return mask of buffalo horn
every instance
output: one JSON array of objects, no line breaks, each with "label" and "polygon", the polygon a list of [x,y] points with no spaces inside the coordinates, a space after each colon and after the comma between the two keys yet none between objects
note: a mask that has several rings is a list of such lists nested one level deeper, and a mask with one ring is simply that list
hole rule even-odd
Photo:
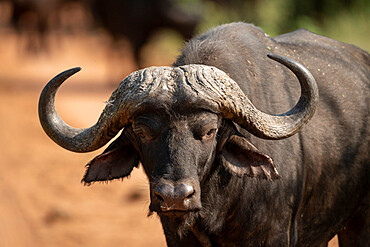
[{"label": "buffalo horn", "polygon": [[[315,111],[319,98],[317,85],[315,80],[311,73],[301,64],[289,58],[273,54],[275,55],[268,55],[268,57],[284,65],[294,73],[298,79],[301,87],[301,95],[299,100],[293,108],[287,112],[279,115],[270,115],[258,110],[230,77],[226,76],[228,79],[217,80],[212,80],[220,85],[216,85],[222,93],[223,97],[216,99],[220,111],[224,117],[232,120],[256,136],[265,139],[283,139],[293,135],[299,131],[312,117]],[[225,78],[225,76],[219,76],[217,77]]]},{"label": "buffalo horn", "polygon": [[58,89],[64,81],[81,69],[74,68],[63,72],[53,78],[44,88],[39,98],[39,116],[42,127],[49,137],[64,148],[76,152],[88,152],[93,151],[103,146],[110,140],[126,125],[131,122],[135,111],[150,98],[161,98],[157,95],[171,94],[176,91],[193,94],[198,100],[208,102],[210,106],[220,112],[223,117],[234,121],[258,137],[266,139],[281,139],[286,138],[298,132],[313,116],[318,100],[318,91],[316,83],[310,72],[296,61],[279,55],[269,55],[270,58],[288,67],[297,77],[301,86],[301,95],[297,104],[286,113],[278,115],[272,115],[259,111],[244,94],[236,83],[224,72],[214,67],[202,65],[186,65],[178,67],[150,67],[133,73],[124,79],[113,93],[96,124],[89,128],[81,129],[71,127],[62,120],[55,109],[55,96]]},{"label": "buffalo horn", "polygon": [[39,103],[39,118],[42,126],[47,135],[55,142],[62,147],[68,150],[76,152],[88,152],[93,151],[103,146],[110,140],[126,125],[132,121],[131,117],[134,111],[142,102],[143,98],[147,98],[150,92],[157,89],[158,83],[160,83],[162,77],[170,75],[171,69],[166,67],[160,68],[153,67],[135,72],[123,80],[117,90],[113,92],[98,120],[96,124],[89,128],[83,129],[74,128],[65,123],[58,114],[55,108],[55,96],[58,89],[64,81],[77,72],[82,68],[74,68],[63,72],[53,78],[44,88],[40,96]]}]

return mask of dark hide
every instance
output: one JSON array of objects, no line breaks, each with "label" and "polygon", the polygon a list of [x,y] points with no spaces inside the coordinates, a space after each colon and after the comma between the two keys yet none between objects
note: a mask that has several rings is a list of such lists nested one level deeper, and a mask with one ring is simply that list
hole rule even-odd
[{"label": "dark hide", "polygon": [[[103,155],[96,158],[91,162],[84,181],[107,180],[126,176],[137,163],[138,155],[150,182],[151,190],[151,201],[150,210],[157,212],[161,218],[168,246],[323,246],[338,232],[341,246],[366,246],[370,243],[369,194],[370,173],[369,168],[369,105],[370,58],[368,53],[354,46],[349,45],[302,30],[271,38],[252,25],[241,23],[235,23],[221,26],[191,40],[173,65],[200,64],[215,66],[224,71],[237,82],[244,92],[260,110],[273,114],[279,114],[291,108],[299,97],[299,87],[295,77],[289,70],[266,57],[271,52],[292,58],[306,66],[313,74],[319,86],[320,102],[314,118],[297,134],[285,140],[263,140],[253,136],[229,120],[221,119],[219,115],[191,102],[191,98],[181,97],[168,99],[164,105],[153,104],[135,115],[133,124],[125,128],[122,135]],[[170,186],[174,192],[179,184],[190,184],[195,192],[185,199],[187,211],[163,211],[161,199],[155,192],[156,186],[163,183]],[[121,141],[122,136],[131,141]]]}]

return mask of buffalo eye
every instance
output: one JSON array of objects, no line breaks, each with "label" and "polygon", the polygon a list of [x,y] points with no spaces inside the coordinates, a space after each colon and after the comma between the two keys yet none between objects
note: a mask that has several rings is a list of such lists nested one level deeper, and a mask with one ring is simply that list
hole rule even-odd
[{"label": "buffalo eye", "polygon": [[144,133],[140,132],[137,133],[137,134],[141,139],[145,139],[145,137],[146,137]]},{"label": "buffalo eye", "polygon": [[217,130],[218,129],[210,129],[205,135],[204,134],[202,139],[204,140],[208,140],[213,139],[216,134]]},{"label": "buffalo eye", "polygon": [[135,125],[133,129],[135,134],[139,137],[141,141],[150,141],[152,138],[151,130],[148,126],[141,124],[137,124],[139,125]]}]

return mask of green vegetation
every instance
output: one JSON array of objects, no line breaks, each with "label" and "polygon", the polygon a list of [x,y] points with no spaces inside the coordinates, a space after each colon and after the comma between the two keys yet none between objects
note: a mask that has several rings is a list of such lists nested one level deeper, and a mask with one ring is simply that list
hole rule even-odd
[{"label": "green vegetation", "polygon": [[199,32],[203,32],[211,27],[221,24],[236,21],[243,21],[254,24],[260,27],[269,35],[274,36],[301,28],[305,28],[313,32],[339,40],[347,43],[354,44],[370,52],[370,1],[366,0],[227,0],[177,0],[179,3],[190,11],[195,10],[203,16],[203,20],[199,28]]}]

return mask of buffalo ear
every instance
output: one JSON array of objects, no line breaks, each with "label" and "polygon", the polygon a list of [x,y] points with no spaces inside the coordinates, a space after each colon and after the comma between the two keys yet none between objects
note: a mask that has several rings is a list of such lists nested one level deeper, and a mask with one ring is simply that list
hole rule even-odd
[{"label": "buffalo ear", "polygon": [[138,167],[139,161],[139,155],[138,153],[127,139],[122,134],[119,138],[114,141],[102,154],[97,156],[86,165],[87,169],[82,181],[85,185],[89,185],[93,182],[98,181],[107,181],[126,177],[130,174],[134,167]]},{"label": "buffalo ear", "polygon": [[232,135],[226,142],[222,148],[222,152],[223,162],[227,169],[232,172],[240,176],[247,175],[247,176],[261,178],[270,180],[280,178],[271,158],[261,152],[254,146],[243,137],[236,135]]}]

